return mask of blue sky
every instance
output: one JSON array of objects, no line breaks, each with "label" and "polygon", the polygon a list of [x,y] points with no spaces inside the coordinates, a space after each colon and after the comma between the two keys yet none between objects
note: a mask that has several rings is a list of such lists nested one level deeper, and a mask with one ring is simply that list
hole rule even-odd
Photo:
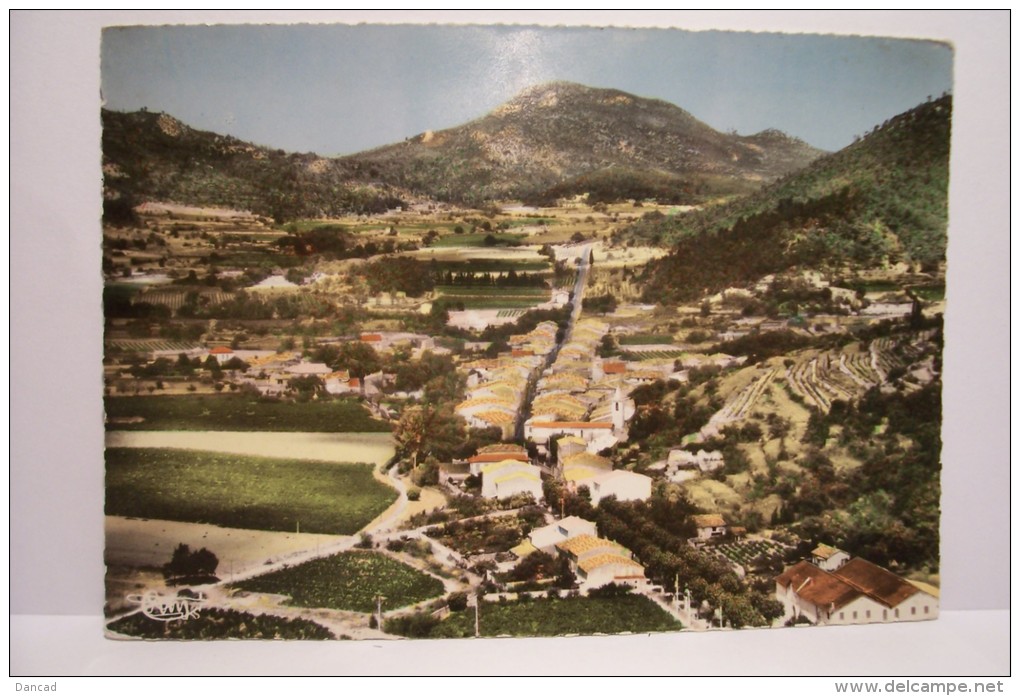
[{"label": "blue sky", "polygon": [[531,85],[558,79],[617,89],[674,103],[714,128],[750,134],[773,126],[823,149],[834,150],[888,118],[952,88],[952,51],[947,45],[916,40],[642,29],[466,26],[224,25],[121,27],[103,30],[102,89],[106,106],[111,109],[166,111],[192,126],[291,151],[330,155],[347,154],[398,141],[427,130],[451,127],[479,117]]}]

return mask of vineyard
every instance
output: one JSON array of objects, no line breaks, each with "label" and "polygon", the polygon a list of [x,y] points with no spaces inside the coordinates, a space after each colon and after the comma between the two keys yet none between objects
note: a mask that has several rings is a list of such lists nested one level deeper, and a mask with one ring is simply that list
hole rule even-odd
[{"label": "vineyard", "polygon": [[[481,609],[480,628],[482,636],[548,636],[662,632],[681,630],[681,624],[646,597],[631,594],[620,597],[604,598],[573,597],[558,599],[536,599],[524,602],[486,603]],[[462,612],[453,615],[434,629],[431,637],[466,637],[474,635],[474,612]]]},{"label": "vineyard", "polygon": [[761,539],[745,540],[712,546],[711,550],[726,560],[745,569],[776,555],[782,556],[786,552],[786,547],[774,541]]},{"label": "vineyard", "polygon": [[109,347],[131,352],[149,353],[159,351],[186,353],[198,349],[204,349],[203,345],[195,342],[175,341],[163,339],[112,339],[108,341]]},{"label": "vineyard", "polygon": [[[135,303],[141,302],[165,306],[175,312],[185,305],[189,292],[185,289],[164,289],[160,288],[147,291],[135,297]],[[216,290],[200,291],[200,303],[214,305],[230,301],[236,294]]]},{"label": "vineyard", "polygon": [[442,581],[380,553],[363,551],[352,551],[313,560],[238,583],[232,587],[243,591],[290,596],[292,605],[369,613],[376,609],[376,596],[384,596],[384,611],[406,606],[440,596],[445,592]]},{"label": "vineyard", "polygon": [[465,309],[508,309],[523,310],[548,301],[549,293],[548,289],[537,287],[452,286],[437,286],[436,290],[441,298],[459,305],[463,305]]},{"label": "vineyard", "polygon": [[[787,368],[785,377],[792,390],[818,409],[828,413],[834,400],[851,400],[858,397],[869,388],[886,383],[892,370],[900,370],[921,359],[931,351],[932,332],[922,332],[898,337],[881,337],[870,342],[866,349],[859,344],[850,344],[837,351],[829,351],[816,355],[803,355],[791,366]],[[903,386],[906,391],[914,391],[920,386],[904,380]]]},{"label": "vineyard", "polygon": [[685,352],[680,349],[668,349],[657,348],[649,350],[639,346],[622,346],[621,349],[625,354],[634,356],[640,359],[675,359],[680,357]]}]

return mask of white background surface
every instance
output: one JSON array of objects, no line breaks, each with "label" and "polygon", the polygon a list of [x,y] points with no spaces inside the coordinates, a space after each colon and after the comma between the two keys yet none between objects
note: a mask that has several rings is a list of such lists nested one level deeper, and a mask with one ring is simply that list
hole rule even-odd
[{"label": "white background surface", "polygon": [[516,13],[344,12],[303,14],[251,12],[200,15],[201,22],[325,21],[571,23],[887,35],[951,40],[956,48],[950,206],[944,397],[942,600],[944,620],[921,625],[653,637],[381,644],[116,644],[101,637],[103,461],[101,346],[99,49],[100,27],[113,24],[195,22],[194,13],[114,11],[83,14],[15,12],[10,15],[11,281],[10,614],[36,617],[11,617],[11,673],[167,673],[164,657],[186,656],[184,673],[536,673],[554,671],[579,674],[585,667],[598,673],[817,673],[896,673],[962,674],[1004,672],[1008,667],[1008,615],[964,610],[1009,608],[1009,200],[1009,14],[1000,13],[716,13],[654,12]]}]

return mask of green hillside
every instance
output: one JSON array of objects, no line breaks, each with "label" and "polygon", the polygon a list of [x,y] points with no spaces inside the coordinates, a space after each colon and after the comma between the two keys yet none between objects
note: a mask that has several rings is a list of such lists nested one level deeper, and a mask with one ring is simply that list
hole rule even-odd
[{"label": "green hillside", "polygon": [[622,232],[623,238],[675,245],[673,253],[650,267],[644,278],[657,297],[688,300],[730,285],[752,282],[764,275],[796,266],[817,268],[850,266],[864,268],[901,261],[930,265],[944,259],[946,245],[948,173],[951,97],[945,96],[893,118],[843,150],[823,158],[748,197],[687,214],[643,221]]}]

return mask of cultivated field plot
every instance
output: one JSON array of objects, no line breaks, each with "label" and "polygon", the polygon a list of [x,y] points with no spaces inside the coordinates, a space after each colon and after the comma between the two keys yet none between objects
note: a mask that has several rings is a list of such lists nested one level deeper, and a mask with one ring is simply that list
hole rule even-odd
[{"label": "cultivated field plot", "polygon": [[515,245],[519,244],[525,239],[527,235],[519,234],[489,233],[476,234],[457,234],[441,236],[434,243],[435,247],[475,247],[494,246],[498,244],[506,244]]},{"label": "cultivated field plot", "polygon": [[384,611],[410,605],[442,595],[445,590],[442,581],[382,554],[368,551],[352,551],[318,559],[238,583],[232,587],[246,591],[290,596],[292,605],[370,613],[376,609],[376,595],[384,595]]},{"label": "cultivated field plot", "polygon": [[632,334],[619,337],[619,342],[621,346],[640,346],[670,344],[673,340],[673,334]]},{"label": "cultivated field plot", "polygon": [[140,612],[114,621],[107,625],[107,630],[123,635],[147,639],[207,640],[222,639],[278,639],[327,640],[335,638],[330,631],[316,623],[303,619],[289,619],[267,615],[258,615],[226,609],[202,609],[198,616],[184,620],[166,622],[150,619]]},{"label": "cultivated field plot", "polygon": [[317,432],[390,432],[388,423],[374,419],[364,407],[354,399],[339,399],[301,403],[297,402],[263,401],[232,394],[217,395],[178,395],[111,397],[105,399],[108,430],[219,430]]},{"label": "cultivated field plot", "polygon": [[379,466],[389,461],[395,453],[392,437],[387,433],[256,432],[234,431],[108,431],[105,436],[106,448],[168,448],[287,459],[297,459],[340,463],[361,462]]},{"label": "cultivated field plot", "polygon": [[747,566],[752,564],[756,561],[766,559],[777,554],[781,556],[787,549],[782,545],[772,541],[763,539],[759,540],[747,540],[718,545],[713,547],[715,551],[729,561],[741,566]]},{"label": "cultivated field plot", "polygon": [[528,287],[457,286],[437,286],[436,290],[442,298],[458,304],[463,304],[465,309],[478,309],[501,308],[515,309],[531,307],[546,302],[549,298],[549,292],[546,288]]},{"label": "cultivated field plot", "polygon": [[203,345],[195,342],[177,341],[162,339],[114,339],[107,342],[112,347],[131,352],[143,352],[170,351],[185,352],[196,349],[204,349]]},{"label": "cultivated field plot", "polygon": [[[536,599],[524,602],[487,603],[481,608],[480,633],[485,636],[548,636],[603,633],[608,634],[630,632],[639,633],[681,630],[681,624],[652,601],[639,594],[613,598],[597,598],[575,597],[559,599]],[[445,637],[474,636],[474,611],[456,613],[434,630],[433,634]]]},{"label": "cultivated field plot", "polygon": [[639,357],[641,359],[674,359],[680,357],[685,351],[679,349],[673,350],[646,350],[639,346],[621,346],[622,351],[627,354]]},{"label": "cultivated field plot", "polygon": [[302,531],[309,533],[348,535],[356,532],[386,509],[396,497],[395,491],[373,478],[371,465],[287,460],[227,454],[163,449],[112,449],[106,451],[106,514],[212,524],[228,527],[273,531]]}]

